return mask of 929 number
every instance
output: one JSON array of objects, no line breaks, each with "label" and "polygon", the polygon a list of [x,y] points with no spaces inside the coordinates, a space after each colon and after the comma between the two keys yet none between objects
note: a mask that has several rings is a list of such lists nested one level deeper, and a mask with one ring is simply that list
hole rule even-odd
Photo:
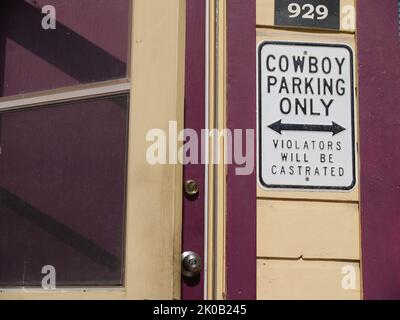
[{"label": "929 number", "polygon": [[301,18],[306,19],[310,19],[314,20],[315,18],[318,20],[323,20],[327,18],[329,14],[329,12],[328,8],[324,5],[319,5],[315,7],[314,5],[310,4],[304,4],[302,7],[300,4],[296,3],[290,3],[288,6],[289,18],[294,18],[298,17],[302,14]]}]

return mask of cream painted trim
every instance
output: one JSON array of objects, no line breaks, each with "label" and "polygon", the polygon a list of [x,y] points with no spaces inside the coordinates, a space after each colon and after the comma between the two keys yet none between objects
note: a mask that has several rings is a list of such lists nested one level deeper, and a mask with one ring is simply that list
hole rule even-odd
[{"label": "cream painted trim", "polygon": [[151,129],[158,128],[168,132],[168,121],[178,121],[178,131],[183,128],[184,102],[185,20],[185,0],[160,1],[156,0],[134,0],[133,64],[132,91],[130,117],[128,168],[126,272],[127,299],[180,299],[180,265],[181,243],[182,190],[182,165],[161,165],[151,166],[146,160],[147,147],[152,143],[146,142],[146,134]]},{"label": "cream painted trim", "polygon": [[[215,262],[215,289],[214,298],[220,300],[226,299],[226,277],[225,273],[226,265],[225,259],[226,241],[226,182],[227,168],[225,159],[229,156],[224,152],[229,151],[225,149],[226,140],[224,136],[218,141],[221,152],[221,160],[217,168],[216,187],[217,197],[215,223]],[[217,85],[216,120],[217,128],[221,131],[227,128],[226,117],[226,13],[227,0],[217,0],[217,6],[218,10],[217,19],[217,26],[218,30],[216,48],[217,46]]]},{"label": "cream painted trim", "polygon": [[0,299],[3,300],[121,300],[126,299],[126,291],[123,289],[102,288],[96,289],[69,289],[67,288],[63,290],[52,290],[48,291],[42,290],[29,290],[25,289],[19,290],[6,290],[0,291]]},{"label": "cream painted trim", "polygon": [[129,82],[125,81],[114,81],[114,83],[99,83],[95,86],[82,86],[82,85],[71,88],[55,91],[43,92],[43,93],[30,96],[23,96],[15,98],[15,97],[11,100],[0,102],[0,111],[12,110],[13,109],[24,108],[36,106],[41,106],[47,104],[75,101],[81,99],[89,99],[91,98],[108,96],[123,93],[129,93],[130,88],[131,86]]},{"label": "cream painted trim", "polygon": [[[207,174],[207,178],[208,202],[204,204],[207,208],[207,232],[204,237],[207,238],[207,290],[205,300],[214,300],[215,272],[215,258],[214,254],[215,232],[215,203],[216,199],[215,188],[215,167],[212,163],[215,156],[214,146],[215,142],[212,137],[208,137],[207,145],[208,153],[208,162],[206,170]],[[215,128],[215,97],[216,91],[215,82],[216,72],[215,68],[216,62],[216,26],[215,22],[216,14],[215,0],[208,0],[208,52],[208,59],[206,67],[208,70],[208,104],[206,112],[207,114],[207,121],[206,125],[209,130]]]},{"label": "cream painted trim", "polygon": [[[226,187],[225,144],[225,139],[220,134],[216,140],[213,136],[209,140],[209,149],[208,182],[208,203],[206,203],[208,211],[207,220],[207,286],[206,299],[219,300],[225,299],[225,234],[226,212]],[[208,120],[207,126],[211,130],[216,129],[221,133],[226,127],[226,0],[210,0],[209,13],[209,64],[208,68],[209,72],[208,91],[209,89]],[[216,154],[217,149],[220,153]],[[218,164],[214,164],[218,160]]]},{"label": "cream painted trim", "polygon": [[[208,232],[212,230],[213,222],[212,218],[209,213],[210,209],[209,205],[212,201],[210,203],[210,198],[212,194],[210,190],[210,182],[211,174],[209,165],[205,165],[204,190],[205,195],[204,198],[204,261],[203,265],[204,281],[204,300],[207,300],[212,297],[212,266],[213,264],[212,249],[208,246],[212,244],[212,232]],[[211,72],[210,64],[210,60],[213,59],[211,50],[212,46],[210,41],[211,37],[211,17],[213,16],[211,10],[211,0],[205,0],[206,5],[205,22],[205,99],[205,117],[204,121],[205,125],[205,129],[209,130],[210,112],[210,104],[212,103],[210,97],[211,89],[210,84],[212,80],[210,76]],[[210,140],[208,137],[205,141],[205,159],[210,160]]]}]

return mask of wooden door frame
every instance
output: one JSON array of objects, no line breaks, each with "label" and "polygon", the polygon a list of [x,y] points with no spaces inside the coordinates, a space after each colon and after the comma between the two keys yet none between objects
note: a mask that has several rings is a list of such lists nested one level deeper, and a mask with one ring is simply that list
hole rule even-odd
[{"label": "wooden door frame", "polygon": [[182,164],[161,164],[153,166],[146,161],[146,154],[148,143],[145,138],[149,130],[156,128],[168,133],[169,121],[176,121],[178,132],[183,129],[184,103],[185,37],[185,0],[164,1],[152,0],[134,0],[132,79],[132,93],[130,118],[127,215],[127,257],[126,286],[128,299],[179,299],[181,272],[180,264],[181,254],[182,186]]}]

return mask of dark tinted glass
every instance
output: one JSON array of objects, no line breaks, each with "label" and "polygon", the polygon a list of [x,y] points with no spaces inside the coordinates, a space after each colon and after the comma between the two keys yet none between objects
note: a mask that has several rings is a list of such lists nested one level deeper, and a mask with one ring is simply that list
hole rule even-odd
[{"label": "dark tinted glass", "polygon": [[43,277],[41,273],[43,265],[55,266],[57,286],[123,285],[124,223],[128,96],[118,96],[102,99],[1,113],[0,136],[1,153],[0,158],[0,287],[40,285]]},{"label": "dark tinted glass", "polygon": [[[127,64],[129,17],[129,0],[2,0],[0,14],[0,96],[7,96],[74,85],[108,80],[127,77]],[[44,5],[52,5],[56,11],[56,29],[43,29],[42,20],[47,16],[41,12]]]}]

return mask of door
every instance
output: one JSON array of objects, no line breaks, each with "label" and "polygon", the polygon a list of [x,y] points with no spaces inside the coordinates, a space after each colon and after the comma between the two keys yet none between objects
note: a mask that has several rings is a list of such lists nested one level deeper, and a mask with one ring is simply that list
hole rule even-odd
[{"label": "door", "polygon": [[175,119],[179,130],[183,125],[183,118],[185,1],[181,0],[164,1],[152,0],[101,0],[41,1],[3,0],[0,23],[0,147],[0,298],[37,299],[75,298],[80,299],[172,299],[180,297],[180,263],[182,184],[182,165],[170,166],[153,162],[148,150],[153,132],[168,132],[168,120]]}]

